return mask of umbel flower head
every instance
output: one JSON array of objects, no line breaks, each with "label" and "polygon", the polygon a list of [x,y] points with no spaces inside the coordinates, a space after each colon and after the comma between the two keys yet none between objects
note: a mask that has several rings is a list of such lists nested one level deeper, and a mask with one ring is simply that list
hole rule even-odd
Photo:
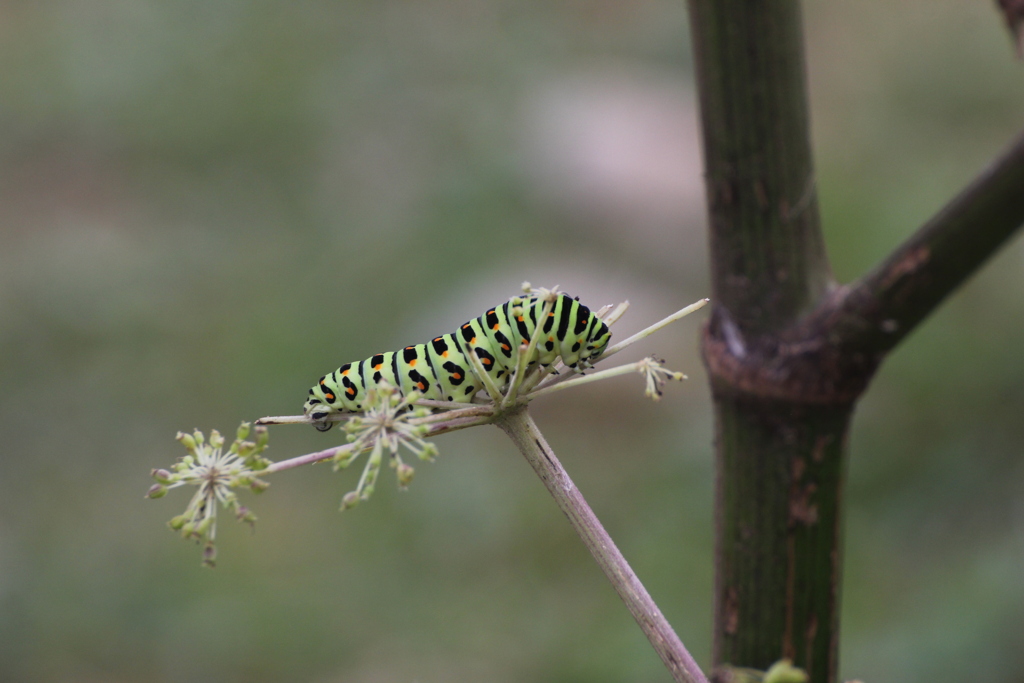
[{"label": "umbel flower head", "polygon": [[682,381],[688,378],[684,373],[663,368],[665,361],[650,355],[637,363],[637,370],[645,379],[645,395],[655,401],[660,400],[663,394],[661,389],[668,380]]},{"label": "umbel flower head", "polygon": [[235,441],[224,452],[224,439],[218,431],[212,429],[208,443],[199,429],[190,434],[179,432],[177,438],[189,451],[170,470],[154,469],[151,474],[157,482],[147,492],[149,498],[162,498],[169,490],[187,485],[195,485],[197,489],[184,513],[171,519],[168,525],[185,537],[204,544],[203,565],[213,566],[216,558],[215,539],[218,506],[230,510],[238,520],[253,524],[257,517],[241,503],[233,489],[245,486],[257,494],[270,486],[256,475],[272,463],[260,455],[267,448],[268,436],[265,426],[256,427],[256,441],[247,441],[250,431],[250,424],[243,422],[237,431]]},{"label": "umbel flower head", "polygon": [[346,468],[361,452],[370,451],[368,459],[356,489],[343,496],[341,509],[346,510],[369,498],[373,494],[385,451],[389,452],[389,466],[395,469],[400,489],[405,489],[413,478],[414,468],[402,460],[399,449],[403,446],[424,461],[434,461],[438,452],[436,446],[423,440],[429,431],[429,425],[417,424],[417,420],[427,417],[432,412],[427,408],[413,404],[422,397],[418,392],[410,392],[403,397],[391,384],[383,382],[368,392],[367,407],[363,413],[349,420],[344,426],[351,446],[335,456],[335,468]]}]

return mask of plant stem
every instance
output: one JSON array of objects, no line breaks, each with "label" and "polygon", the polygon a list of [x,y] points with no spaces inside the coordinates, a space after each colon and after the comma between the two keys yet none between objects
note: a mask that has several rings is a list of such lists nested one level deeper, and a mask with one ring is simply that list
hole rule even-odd
[{"label": "plant stem", "polygon": [[622,341],[610,347],[601,355],[600,360],[604,360],[634,343],[656,332],[674,322],[705,306],[711,300],[704,298],[680,310]]},{"label": "plant stem", "polygon": [[729,312],[744,337],[774,333],[812,308],[832,284],[821,232],[811,149],[804,60],[801,9],[799,0],[688,0],[701,110],[712,276],[712,301]]},{"label": "plant stem", "polygon": [[334,458],[339,454],[353,448],[353,444],[345,444],[340,446],[334,447],[317,452],[291,458],[287,460],[272,463],[272,464],[258,473],[261,475],[270,474]]},{"label": "plant stem", "polygon": [[612,377],[636,372],[641,363],[635,362],[586,375],[569,376],[572,378],[557,384],[553,384],[546,387],[535,390],[529,394],[529,400],[557,391],[578,386],[582,384],[598,381]]},{"label": "plant stem", "polygon": [[[811,148],[800,0],[688,0],[701,107],[715,311],[705,330],[703,347],[715,404],[716,430],[716,552],[714,664],[765,669],[782,657],[789,657],[817,683],[833,683],[837,675],[840,574],[841,490],[846,429],[854,395],[863,389],[866,379],[850,391],[832,381],[820,348],[801,337],[788,344],[781,336],[825,300],[833,286],[820,226]],[[840,357],[833,364],[840,368],[859,360]]]},{"label": "plant stem", "polygon": [[880,356],[894,347],[1019,230],[1024,222],[1024,135],[1023,131],[1008,148],[955,197],[881,263],[859,280],[839,292],[829,306],[822,306],[809,324],[829,325],[829,333],[847,353],[860,352]]},{"label": "plant stem", "polygon": [[1024,224],[1024,135],[880,265],[850,286],[836,286],[831,280],[818,218],[810,143],[800,0],[688,0],[702,113],[715,311],[704,331],[703,352],[716,405],[716,593],[714,663],[763,669],[784,655],[806,670],[815,683],[832,683],[837,677],[843,473],[847,456],[847,433],[854,407],[884,356]]},{"label": "plant stem", "polygon": [[500,415],[495,422],[513,441],[541,479],[559,506],[592,554],[676,681],[680,683],[707,683],[707,679],[628,564],[560,463],[524,406],[518,406]]}]

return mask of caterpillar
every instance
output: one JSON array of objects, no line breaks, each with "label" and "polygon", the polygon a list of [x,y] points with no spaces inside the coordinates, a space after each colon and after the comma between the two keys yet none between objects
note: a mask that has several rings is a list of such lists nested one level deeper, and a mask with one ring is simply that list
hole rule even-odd
[{"label": "caterpillar", "polygon": [[[516,367],[518,346],[529,342],[544,311],[545,299],[535,294],[514,297],[462,325],[456,332],[439,336],[426,343],[406,347],[396,352],[380,353],[361,361],[345,364],[322,378],[310,389],[303,411],[320,431],[329,430],[334,423],[326,420],[331,414],[361,411],[370,388],[385,381],[404,394],[416,390],[425,398],[466,403],[485,385],[466,353],[474,353],[495,385],[502,388],[510,380]],[[558,293],[542,328],[542,334],[528,361],[528,368],[538,364],[545,368],[560,358],[567,367],[588,366],[605,351],[611,336],[608,326],[577,299]]]}]

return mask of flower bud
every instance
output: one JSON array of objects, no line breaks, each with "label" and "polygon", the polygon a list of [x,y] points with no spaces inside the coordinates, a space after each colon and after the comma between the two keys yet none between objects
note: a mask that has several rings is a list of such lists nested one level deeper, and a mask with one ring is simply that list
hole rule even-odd
[{"label": "flower bud", "polygon": [[413,467],[405,463],[402,463],[397,466],[397,473],[398,485],[403,488],[407,487],[413,478],[415,471]]},{"label": "flower bud", "polygon": [[181,432],[177,432],[176,439],[182,443],[190,453],[194,453],[197,445],[195,438],[192,435]]},{"label": "flower bud", "polygon": [[258,456],[255,454],[247,458],[245,463],[247,467],[256,472],[261,471],[269,467],[272,463],[270,460]]},{"label": "flower bud", "polygon": [[353,491],[348,493],[343,497],[340,509],[342,511],[350,509],[356,506],[360,501],[359,494],[355,491]]},{"label": "flower bud", "polygon": [[250,490],[254,493],[261,493],[267,489],[271,485],[267,482],[263,481],[259,479],[254,479],[249,486]]},{"label": "flower bud", "polygon": [[432,443],[427,442],[417,456],[422,460],[429,462],[433,462],[439,454],[437,447]]},{"label": "flower bud", "polygon": [[244,441],[248,436],[250,432],[250,423],[246,422],[242,422],[236,432],[236,439],[239,441]]},{"label": "flower bud", "polygon": [[151,486],[146,495],[149,499],[155,499],[163,497],[167,492],[167,488],[163,485],[158,483]]},{"label": "flower bud", "polygon": [[197,429],[193,432],[193,437],[197,445],[202,445],[204,442],[204,436],[202,432]]},{"label": "flower bud", "polygon": [[171,483],[172,474],[168,471],[164,469],[153,469],[151,472],[151,476],[158,482],[162,484],[167,484]]},{"label": "flower bud", "polygon": [[209,441],[211,447],[215,448],[219,448],[223,445],[224,441],[223,437],[218,430],[214,429],[210,431],[210,437]]},{"label": "flower bud", "polygon": [[256,522],[257,518],[253,512],[244,506],[239,506],[236,512],[236,517],[239,522],[246,522],[251,525]]},{"label": "flower bud", "polygon": [[184,525],[188,520],[189,518],[187,514],[182,514],[172,518],[168,523],[171,529],[177,531],[181,531]]}]

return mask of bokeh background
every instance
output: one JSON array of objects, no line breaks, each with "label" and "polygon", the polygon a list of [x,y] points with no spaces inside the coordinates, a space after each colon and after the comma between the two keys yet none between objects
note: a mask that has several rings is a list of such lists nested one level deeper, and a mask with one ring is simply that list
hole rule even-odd
[{"label": "bokeh background", "polygon": [[[396,0],[332,2],[56,0],[0,3],[0,680],[29,682],[354,681],[669,681],[669,676],[525,462],[496,429],[482,428],[439,438],[441,457],[400,494],[387,471],[372,502],[339,516],[337,504],[359,475],[319,466],[274,476],[268,493],[246,500],[260,517],[256,531],[222,520],[218,568],[201,569],[199,550],[164,527],[188,500],[180,490],[159,501],[143,501],[151,468],[169,465],[182,451],[172,436],[183,428],[234,430],[239,420],[298,411],[311,382],[338,364],[442,333],[516,292],[522,280],[562,287],[593,305],[628,299],[635,303],[616,333],[629,333],[708,293],[699,142],[685,4],[663,0]],[[1017,239],[922,326],[885,364],[856,415],[849,476],[841,657],[843,675],[870,681],[1024,681],[1024,243]],[[973,176],[1024,124],[1024,72],[992,3],[981,0],[807,2],[808,54],[821,205],[836,276],[849,281],[879,260]],[[633,356],[656,352],[692,376],[657,405],[644,400],[638,380],[623,378],[538,402],[535,415],[569,470],[685,642],[705,666],[710,661],[712,518],[711,410],[696,341],[701,313],[646,341]],[[277,426],[268,455],[280,459],[337,444],[337,432]]]}]

